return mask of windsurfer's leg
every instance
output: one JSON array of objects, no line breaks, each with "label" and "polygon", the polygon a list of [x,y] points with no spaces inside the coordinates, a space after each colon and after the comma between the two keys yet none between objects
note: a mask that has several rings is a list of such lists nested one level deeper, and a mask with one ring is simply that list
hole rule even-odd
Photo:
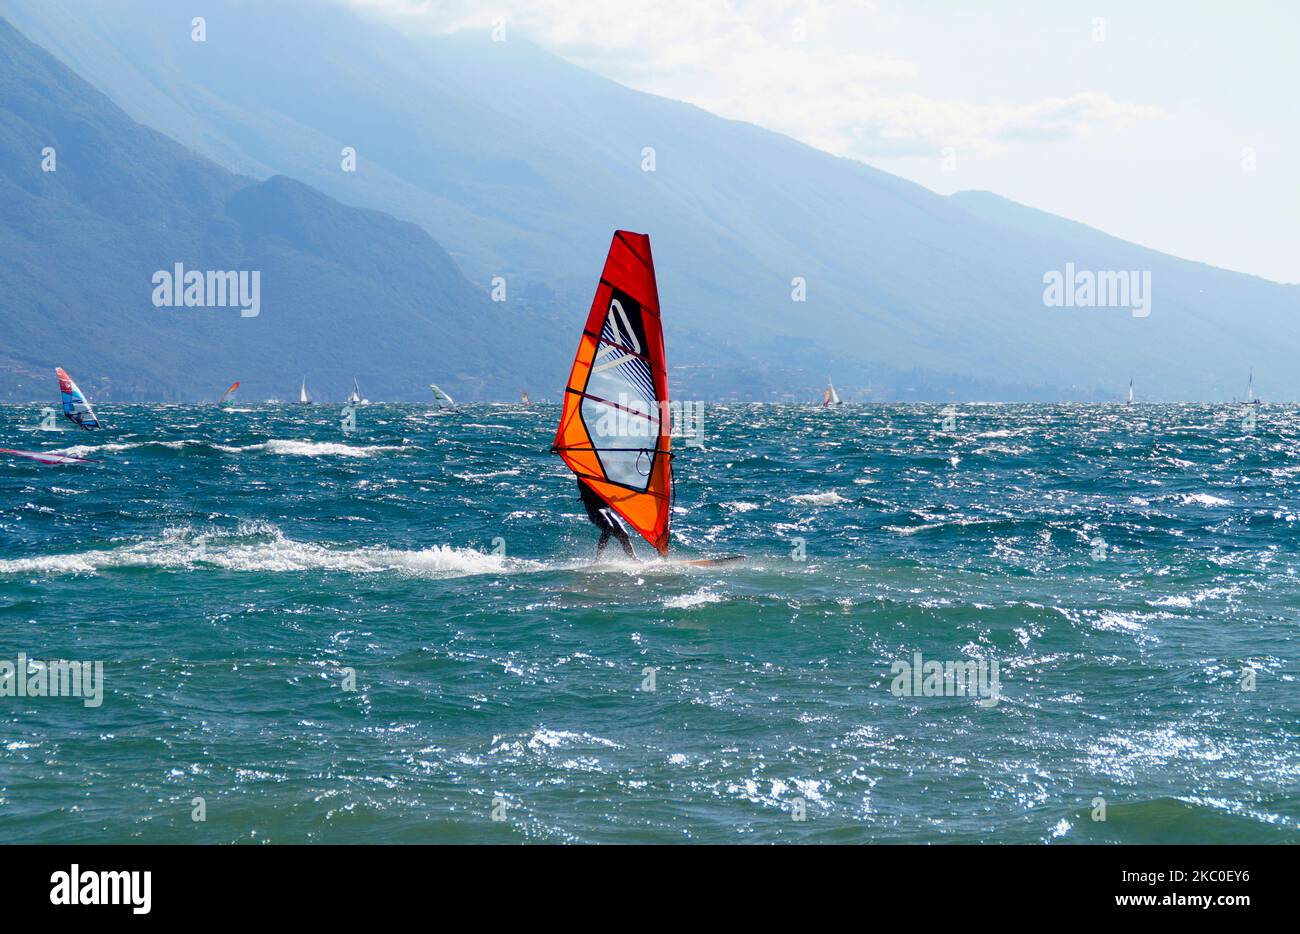
[{"label": "windsurfer's leg", "polygon": [[632,546],[628,535],[620,530],[619,537],[619,541],[628,557],[629,557],[636,561],[636,555]]},{"label": "windsurfer's leg", "polygon": [[610,532],[606,530],[603,530],[597,546],[596,555],[597,561],[602,557],[610,538]]}]

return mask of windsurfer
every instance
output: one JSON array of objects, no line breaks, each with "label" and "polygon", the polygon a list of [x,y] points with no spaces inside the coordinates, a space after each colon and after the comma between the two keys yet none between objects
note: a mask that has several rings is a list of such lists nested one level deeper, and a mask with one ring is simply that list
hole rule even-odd
[{"label": "windsurfer", "polygon": [[629,538],[618,517],[583,479],[578,478],[577,482],[581,499],[590,521],[602,531],[596,551],[597,561],[602,557],[611,536],[617,538],[628,556],[635,560],[636,556]]},{"label": "windsurfer", "polygon": [[649,236],[619,229],[615,231],[565,388],[564,405],[552,447],[578,479],[586,514],[602,534],[596,557],[600,557],[612,536],[618,538],[626,555],[636,558],[628,535],[642,536],[657,553],[667,556],[672,492],[670,421],[663,415],[668,401],[667,367]]}]

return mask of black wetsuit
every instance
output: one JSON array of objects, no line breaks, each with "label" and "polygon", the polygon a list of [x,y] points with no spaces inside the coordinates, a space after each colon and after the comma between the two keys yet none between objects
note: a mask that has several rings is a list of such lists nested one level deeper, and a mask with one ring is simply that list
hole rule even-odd
[{"label": "black wetsuit", "polygon": [[577,480],[581,498],[590,521],[601,530],[601,535],[597,548],[596,556],[598,560],[603,554],[611,536],[617,538],[628,556],[635,560],[636,556],[629,538],[610,507],[582,480]]}]

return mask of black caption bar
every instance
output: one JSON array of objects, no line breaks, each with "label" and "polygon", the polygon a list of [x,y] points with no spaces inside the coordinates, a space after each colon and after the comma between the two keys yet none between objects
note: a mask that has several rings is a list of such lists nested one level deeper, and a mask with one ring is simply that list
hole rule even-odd
[{"label": "black caption bar", "polygon": [[592,904],[651,912],[666,921],[677,902],[691,902],[691,916],[762,917],[775,901],[795,911],[855,910],[872,919],[916,913],[915,921],[959,922],[967,909],[973,921],[994,916],[1003,921],[1048,910],[1068,910],[1068,917],[1185,916],[1193,912],[1226,922],[1262,908],[1276,911],[1290,903],[1281,890],[1290,873],[1283,860],[1294,852],[1284,847],[1069,847],[965,846],[906,847],[746,848],[724,857],[702,852],[636,853],[625,847],[599,856],[575,848],[543,858],[525,847],[482,850],[470,857],[433,847],[263,846],[259,847],[37,846],[0,848],[0,891],[8,920],[35,914],[133,922],[196,920],[375,921],[375,912],[428,911],[432,907],[484,910],[507,924],[510,904],[538,920],[533,910],[542,905],[581,904],[588,918]]}]

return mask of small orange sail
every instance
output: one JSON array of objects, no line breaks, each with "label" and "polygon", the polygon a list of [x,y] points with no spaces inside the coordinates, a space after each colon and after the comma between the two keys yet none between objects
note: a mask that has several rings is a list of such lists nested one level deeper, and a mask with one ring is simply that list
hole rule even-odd
[{"label": "small orange sail", "polygon": [[564,407],[552,450],[614,510],[662,555],[668,552],[672,487],[667,375],[657,287],[648,235],[619,230],[614,236],[578,348],[564,398]]}]

